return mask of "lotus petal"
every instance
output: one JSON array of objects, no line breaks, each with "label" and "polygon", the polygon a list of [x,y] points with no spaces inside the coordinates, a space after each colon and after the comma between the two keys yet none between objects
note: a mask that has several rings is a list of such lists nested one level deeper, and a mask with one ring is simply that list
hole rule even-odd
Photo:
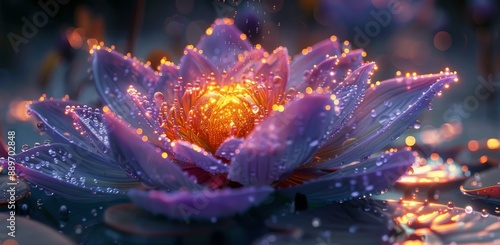
[{"label": "lotus petal", "polygon": [[68,199],[83,202],[97,202],[122,198],[127,190],[140,185],[137,181],[131,178],[120,168],[113,162],[94,153],[85,150],[74,145],[57,143],[55,144],[39,146],[20,153],[15,156],[16,166],[15,170],[17,174],[26,180],[39,186],[50,192],[56,193],[63,196]]},{"label": "lotus petal", "polygon": [[259,204],[265,200],[267,196],[273,192],[273,188],[268,186],[260,187],[247,187],[235,189],[204,190],[198,191],[187,191],[183,190],[173,193],[169,193],[162,191],[154,191],[131,190],[129,194],[130,199],[137,205],[156,214],[160,214],[189,223],[191,219],[210,219],[213,217],[226,217],[245,212],[251,207]]},{"label": "lotus petal", "polygon": [[243,57],[231,68],[227,71],[227,75],[223,85],[227,85],[233,82],[237,82],[245,78],[249,79],[253,79],[255,74],[254,71],[258,69],[262,64],[262,59],[264,56],[265,49],[261,48],[256,48],[249,51],[243,52]]},{"label": "lotus petal", "polygon": [[[174,97],[174,92],[175,86],[177,83],[180,87],[184,87],[184,84],[179,84],[179,75],[180,77],[179,67],[173,63],[168,61],[165,61],[161,63],[158,75],[158,85],[155,91],[164,93],[165,97],[165,101],[169,104],[173,103]],[[154,97],[154,94],[149,96]]]},{"label": "lotus petal", "polygon": [[383,154],[376,158],[372,158],[359,163],[347,166],[335,172],[328,174],[316,179],[306,182],[300,185],[277,191],[288,196],[293,197],[298,193],[306,195],[308,201],[315,202],[336,201],[352,199],[377,193],[395,183],[400,176],[406,173],[409,167],[416,161],[411,151],[400,151]]},{"label": "lotus petal", "polygon": [[282,178],[285,174],[290,173],[298,166],[302,163],[310,161],[314,153],[316,152],[325,136],[325,132],[331,131],[330,127],[335,119],[333,110],[329,109],[334,107],[333,102],[328,95],[310,95],[296,101],[290,102],[285,108],[283,112],[277,112],[267,118],[262,122],[251,132],[240,146],[239,151],[234,157],[230,166],[228,178],[244,185],[263,185],[270,184]]},{"label": "lotus petal", "polygon": [[206,33],[207,35],[203,36],[197,45],[196,48],[203,51],[203,53],[216,67],[219,71],[226,70],[230,67],[234,66],[238,59],[238,55],[246,51],[251,50],[252,46],[245,35],[240,32],[235,26],[232,19],[217,19],[213,25],[209,27]]},{"label": "lotus petal", "polygon": [[176,190],[183,187],[194,189],[201,188],[184,174],[170,158],[168,158],[168,153],[156,146],[152,145],[148,142],[144,142],[147,138],[142,137],[135,132],[114,116],[109,114],[105,114],[105,121],[108,128],[110,145],[112,153],[117,161],[129,174],[137,177],[148,184],[161,187],[170,190]]},{"label": "lotus petal", "polygon": [[113,50],[101,48],[93,50],[93,71],[96,87],[100,96],[113,112],[119,115],[136,128],[141,128],[150,136],[154,135],[154,132],[158,130],[158,126],[155,118],[148,118],[143,113],[144,109],[139,107],[131,98],[128,92],[131,85],[138,94],[147,95],[151,95],[157,92],[158,78],[152,69],[148,66],[142,64],[134,58],[124,56]]},{"label": "lotus petal", "polygon": [[235,151],[237,150],[244,139],[232,137],[231,137],[227,139],[219,146],[219,147],[215,153],[215,156],[229,160],[235,155]]},{"label": "lotus petal", "polygon": [[198,146],[182,140],[178,140],[173,142],[172,147],[173,152],[176,158],[177,159],[185,162],[192,163],[204,170],[213,174],[226,173],[228,168],[226,164],[215,158],[208,152]]},{"label": "lotus petal", "polygon": [[367,90],[364,100],[361,104],[354,112],[352,117],[346,125],[335,135],[326,142],[318,152],[317,156],[320,162],[316,167],[321,168],[330,168],[365,158],[384,147],[406,130],[410,126],[414,124],[421,111],[426,109],[434,95],[440,91],[445,85],[451,83],[455,79],[455,75],[438,74],[436,75],[427,75],[412,77],[400,77],[381,82],[379,86],[374,86]]},{"label": "lotus petal", "polygon": [[345,80],[351,72],[357,69],[361,66],[363,62],[362,55],[363,50],[354,50],[350,52],[339,57],[332,57],[325,60],[311,70],[305,78],[303,83],[295,87],[299,91],[305,91],[306,87],[310,87],[314,90],[319,87],[326,88],[324,87],[329,87],[331,92],[335,90],[343,85]]},{"label": "lotus petal", "polygon": [[364,65],[351,73],[342,83],[344,85],[337,87],[335,93],[336,97],[334,111],[339,120],[336,120],[332,126],[333,129],[330,135],[333,135],[339,131],[348,121],[351,117],[354,111],[363,99],[365,91],[368,86],[368,80],[371,73],[374,67],[374,63],[370,63]]},{"label": "lotus petal", "polygon": [[220,74],[214,64],[208,60],[205,56],[201,54],[197,51],[189,47],[184,50],[184,55],[181,59],[180,64],[180,74],[182,78],[182,83],[185,84],[189,83],[193,84],[198,81],[202,87],[204,86],[207,81],[205,80],[210,76],[214,76],[215,81],[221,81]]},{"label": "lotus petal", "polygon": [[261,61],[261,65],[255,71],[255,76],[259,76],[259,80],[264,82],[268,88],[272,89],[269,94],[269,97],[271,97],[269,104],[275,104],[278,100],[278,96],[283,94],[286,88],[286,84],[288,80],[289,74],[288,55],[287,48],[279,47],[273,51],[273,53]]},{"label": "lotus petal", "polygon": [[286,88],[295,87],[302,83],[305,77],[304,72],[311,70],[314,66],[319,64],[325,60],[329,57],[339,56],[341,53],[339,45],[335,37],[332,37],[316,44],[311,47],[311,51],[307,51],[305,55],[304,53],[293,59],[290,65],[290,78]]},{"label": "lotus petal", "polygon": [[40,121],[37,125],[40,130],[49,134],[54,139],[59,142],[66,142],[77,145],[88,151],[96,151],[105,157],[109,147],[106,128],[103,125],[101,112],[97,109],[94,110],[91,108],[73,101],[45,101],[34,103],[29,105],[29,109]]}]

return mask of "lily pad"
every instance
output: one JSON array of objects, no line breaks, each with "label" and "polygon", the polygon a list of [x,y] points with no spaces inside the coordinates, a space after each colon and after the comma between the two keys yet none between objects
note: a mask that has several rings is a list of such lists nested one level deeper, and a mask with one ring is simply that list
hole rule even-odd
[{"label": "lily pad", "polygon": [[[4,225],[1,225],[0,230],[0,239],[3,243],[1,244],[37,244],[71,245],[76,244],[68,238],[62,235],[55,230],[38,222],[27,219],[19,216],[15,216],[10,216],[10,213],[0,213],[0,219]],[[15,233],[10,233],[16,236],[14,237],[9,236],[9,232],[13,231],[8,227],[11,221],[7,221],[13,217],[14,217],[15,221]],[[7,243],[7,241],[11,242],[12,243]]]},{"label": "lily pad", "polygon": [[500,168],[497,167],[478,173],[471,177],[466,180],[460,188],[463,193],[478,199],[483,199],[489,202],[500,204]]},{"label": "lily pad", "polygon": [[417,158],[417,163],[404,175],[400,177],[396,183],[403,186],[420,187],[438,185],[442,186],[447,185],[452,185],[460,181],[463,181],[466,177],[460,165],[458,164],[450,158],[445,161],[438,155],[433,155],[427,159],[423,157]]},{"label": "lily pad", "polygon": [[384,201],[366,200],[356,200],[343,203],[335,203],[308,210],[301,212],[291,213],[287,212],[271,216],[265,223],[274,233],[268,234],[258,239],[254,244],[330,244],[327,242],[333,242],[341,244],[371,244],[377,241],[382,242],[382,237],[390,232],[389,223],[390,219],[380,211],[385,207]]},{"label": "lily pad", "polygon": [[190,222],[189,224],[179,221],[171,220],[163,216],[155,215],[146,211],[131,203],[127,203],[123,204],[118,204],[107,209],[104,214],[104,222],[111,227],[122,232],[128,233],[140,236],[153,237],[172,237],[192,235],[210,234],[210,233],[229,226],[232,222],[228,219],[218,220],[211,220],[214,222]]},{"label": "lily pad", "polygon": [[[15,201],[18,201],[22,199],[27,196],[30,190],[30,188],[28,184],[23,180],[18,179],[14,182],[11,181],[7,175],[2,175],[4,176],[0,176],[0,204],[5,204],[9,202],[11,195],[15,195]],[[16,183],[14,184],[11,183]]]},{"label": "lily pad", "polygon": [[393,243],[403,243],[407,241],[414,241],[418,244],[495,244],[500,243],[500,217],[483,212],[473,211],[471,207],[461,208],[454,207],[452,203],[445,205],[407,201],[387,201],[388,207],[385,213],[391,216],[396,226],[392,236],[386,238]]}]

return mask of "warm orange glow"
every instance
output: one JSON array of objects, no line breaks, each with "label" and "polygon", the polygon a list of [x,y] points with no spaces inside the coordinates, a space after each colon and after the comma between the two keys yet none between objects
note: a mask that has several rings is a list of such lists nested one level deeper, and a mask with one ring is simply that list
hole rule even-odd
[{"label": "warm orange glow", "polygon": [[91,52],[92,53],[93,48],[97,47],[98,45],[98,41],[96,39],[90,38],[86,40],[88,41],[87,42],[88,48]]},{"label": "warm orange glow", "polygon": [[430,156],[431,159],[435,161],[437,161],[439,158],[439,154],[435,153],[432,153]]},{"label": "warm orange glow", "polygon": [[500,142],[499,140],[494,138],[489,138],[491,139],[488,139],[486,143],[487,143],[487,147],[490,149],[496,149],[500,148]]},{"label": "warm orange glow", "polygon": [[[222,86],[212,83],[203,87],[195,83],[185,87],[185,91],[178,103],[169,106],[164,100],[164,96],[160,91],[154,94],[155,105],[160,109],[160,124],[164,130],[165,137],[174,140],[186,140],[201,148],[195,150],[199,151],[203,149],[213,153],[223,141],[232,136],[242,138],[252,131],[256,124],[265,118],[269,112],[266,108],[269,102],[275,101],[270,110],[281,112],[286,108],[276,99],[267,97],[268,88],[248,79],[241,83]],[[132,98],[139,100],[144,96],[131,85],[127,92]],[[279,84],[282,79],[278,76],[273,77],[273,83]],[[214,79],[213,75],[208,75],[207,79]]]},{"label": "warm orange glow", "polygon": [[484,164],[488,161],[488,157],[484,155],[479,158],[479,162],[482,164]]},{"label": "warm orange glow", "polygon": [[102,111],[105,113],[109,113],[110,111],[109,107],[107,106],[103,106]]},{"label": "warm orange glow", "polygon": [[30,101],[25,101],[13,100],[9,105],[8,114],[8,118],[9,122],[20,121],[26,121],[30,119],[30,117],[27,112],[27,105],[30,104]]},{"label": "warm orange glow", "polygon": [[213,28],[212,27],[208,27],[210,28],[207,28],[205,33],[207,33],[205,34],[209,36],[212,35],[213,31]]},{"label": "warm orange glow", "polygon": [[313,91],[311,87],[307,87],[305,91],[307,94],[311,94]]},{"label": "warm orange glow", "polygon": [[169,155],[165,152],[164,152],[161,154],[162,158],[166,159],[168,156]]},{"label": "warm orange glow", "polygon": [[84,31],[82,28],[77,28],[75,29],[71,28],[66,31],[66,37],[69,43],[72,48],[77,49],[81,48],[83,44],[83,39],[84,39],[83,35]]},{"label": "warm orange glow", "polygon": [[140,135],[141,133],[142,135],[143,131],[141,128],[137,128],[136,131],[136,133]]},{"label": "warm orange glow", "polygon": [[405,140],[406,145],[411,147],[411,146],[415,145],[416,141],[415,137],[411,136],[407,136]]},{"label": "warm orange glow", "polygon": [[475,140],[470,140],[468,143],[468,149],[471,151],[477,151],[479,147],[479,145],[477,141]]}]

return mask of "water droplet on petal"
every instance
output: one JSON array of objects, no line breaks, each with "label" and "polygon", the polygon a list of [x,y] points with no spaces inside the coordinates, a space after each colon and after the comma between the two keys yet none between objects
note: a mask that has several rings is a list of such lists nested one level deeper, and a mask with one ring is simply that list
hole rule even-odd
[{"label": "water droplet on petal", "polygon": [[449,201],[447,205],[447,206],[449,210],[453,210],[455,206],[453,202]]},{"label": "water droplet on petal", "polygon": [[414,123],[413,128],[416,129],[420,129],[421,125],[421,124],[418,120]]},{"label": "water droplet on petal", "polygon": [[61,218],[67,218],[69,213],[67,207],[65,205],[61,205],[60,209],[59,210],[59,211]]},{"label": "water droplet on petal", "polygon": [[411,167],[410,167],[407,172],[407,173],[411,175],[412,174],[414,173],[414,169]]},{"label": "water droplet on petal", "polygon": [[251,107],[253,113],[255,114],[259,112],[259,107],[257,105],[253,105],[252,108]]},{"label": "water droplet on petal", "polygon": [[489,215],[489,213],[485,210],[487,209],[482,209],[481,214],[481,215],[483,218],[487,218]]},{"label": "water droplet on petal", "polygon": [[77,234],[81,234],[83,229],[83,226],[80,224],[79,224],[75,226],[75,233]]},{"label": "water droplet on petal", "polygon": [[471,214],[473,212],[473,208],[470,206],[466,206],[465,211],[467,214]]}]

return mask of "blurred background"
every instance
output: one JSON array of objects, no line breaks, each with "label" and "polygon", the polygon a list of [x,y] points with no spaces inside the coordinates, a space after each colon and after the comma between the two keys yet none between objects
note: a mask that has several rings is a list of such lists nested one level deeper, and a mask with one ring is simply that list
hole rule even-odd
[{"label": "blurred background", "polygon": [[[500,161],[500,20],[500,2],[495,0],[279,0],[173,0],[169,1],[139,0],[106,1],[94,0],[0,0],[0,143],[5,140],[7,131],[14,129],[19,152],[21,145],[44,141],[47,137],[40,134],[36,122],[27,113],[26,105],[30,100],[67,98],[95,106],[100,104],[90,72],[89,47],[100,42],[108,46],[114,45],[119,52],[132,54],[156,67],[164,56],[177,64],[187,44],[195,45],[215,18],[231,17],[253,44],[261,44],[268,52],[279,46],[286,46],[291,56],[301,53],[302,49],[334,35],[347,47],[364,49],[367,53],[366,61],[376,61],[378,68],[372,80],[377,81],[391,78],[396,75],[436,73],[448,68],[459,73],[459,82],[446,89],[420,117],[419,121],[394,143],[395,146],[407,145],[420,152],[424,163],[436,162],[437,171],[431,171],[422,163],[423,170],[415,169],[415,176],[434,177],[438,174],[444,181],[421,187],[410,181],[381,197],[388,199],[405,198],[445,203],[453,201],[457,206],[473,205],[474,210],[487,209],[489,213],[500,214],[499,197],[494,205],[474,201],[462,194],[458,187],[467,176],[465,187],[474,190],[481,176],[485,186],[497,186]],[[101,222],[99,214],[106,208],[72,203],[37,191],[33,185],[33,195],[23,201],[20,212],[55,228],[83,244],[106,244],[117,237]],[[68,215],[68,209],[73,213],[71,222],[63,226],[58,217]],[[477,174],[488,168],[495,170],[485,175]],[[453,168],[462,174],[455,176],[448,171]],[[463,166],[455,165],[452,156]],[[256,233],[248,235],[254,238],[262,234]]]},{"label": "blurred background", "polygon": [[69,95],[70,99],[94,105],[98,104],[98,98],[91,77],[88,51],[90,46],[102,41],[108,46],[114,45],[119,52],[132,54],[156,67],[163,56],[178,63],[185,45],[196,43],[215,18],[233,17],[236,24],[254,44],[260,43],[266,50],[272,50],[278,46],[286,46],[292,56],[301,52],[303,48],[335,35],[348,46],[364,49],[367,53],[366,60],[375,61],[379,68],[373,79],[380,80],[394,77],[397,71],[403,73],[436,73],[448,67],[458,72],[460,80],[433,102],[433,109],[423,113],[417,130],[412,129],[399,139],[400,143],[412,135],[417,143],[432,147],[465,144],[472,139],[499,138],[500,134],[500,49],[499,24],[500,2],[492,0],[459,0],[455,1],[433,0],[299,0],[295,1],[273,0],[190,0],[156,1],[150,0],[100,1],[43,0],[39,1],[20,0],[1,0],[0,8],[0,121],[3,138],[7,130],[15,130],[18,144],[30,144],[45,139],[37,133],[36,124],[26,112],[26,102],[46,96],[59,99]]}]

